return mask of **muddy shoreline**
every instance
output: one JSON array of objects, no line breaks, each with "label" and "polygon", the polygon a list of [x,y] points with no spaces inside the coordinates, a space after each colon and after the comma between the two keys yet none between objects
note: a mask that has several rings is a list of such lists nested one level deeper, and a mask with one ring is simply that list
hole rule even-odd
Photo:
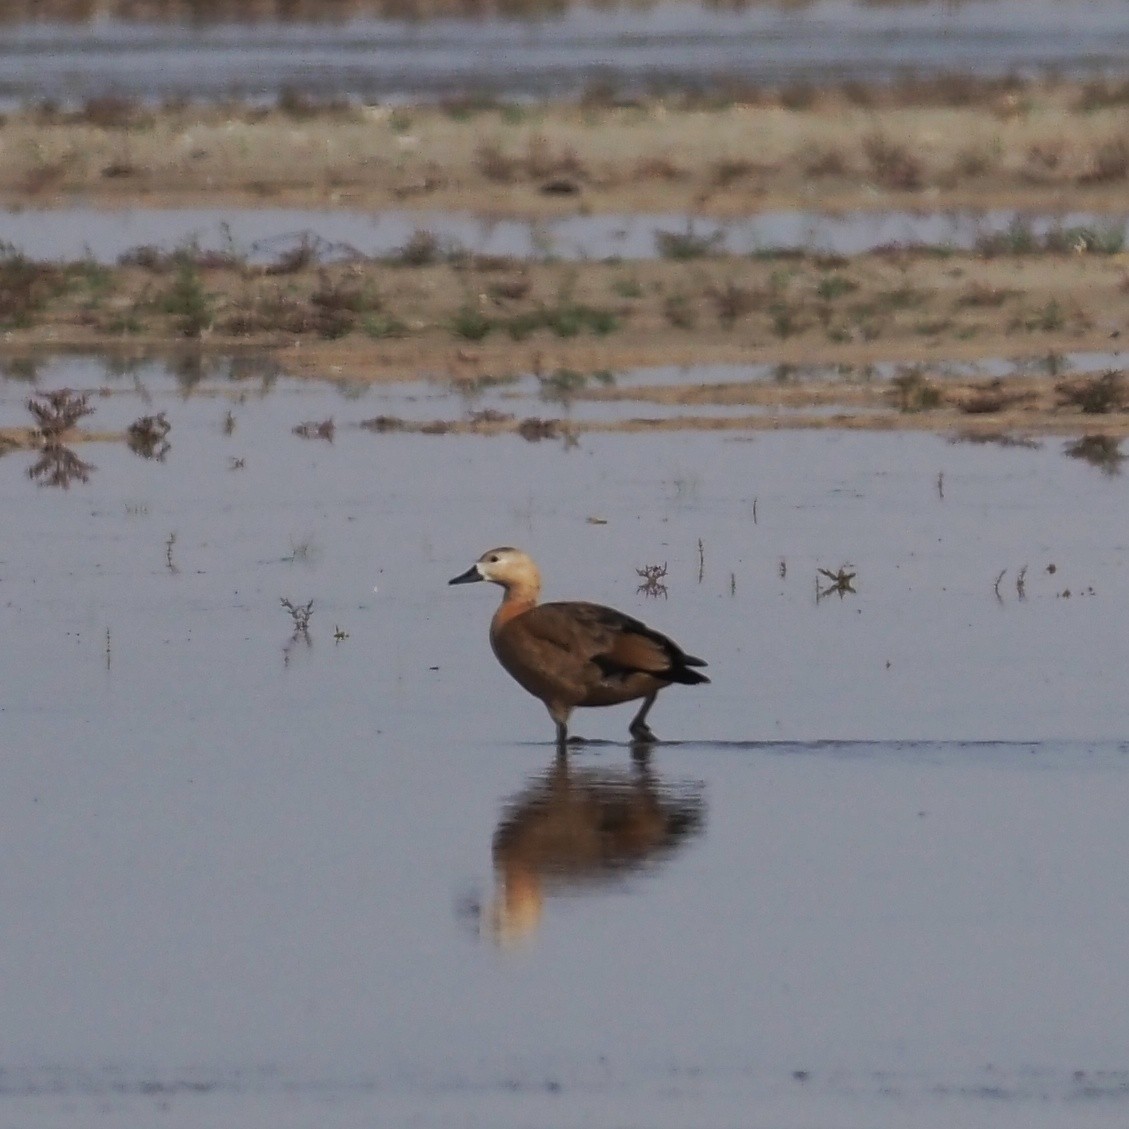
[{"label": "muddy shoreline", "polygon": [[[841,366],[851,373],[841,381],[674,387],[631,390],[635,401],[686,405],[685,427],[708,426],[692,416],[697,404],[756,403],[756,426],[952,427],[952,413],[976,427],[1128,434],[1129,420],[1119,389],[1088,403],[1069,394],[1055,356],[1083,352],[1108,355],[1114,371],[1129,322],[1129,262],[1114,222],[1109,229],[1064,227],[1054,239],[1037,239],[1021,226],[971,252],[897,246],[854,257],[792,252],[734,256],[708,240],[671,232],[656,261],[536,261],[451,250],[422,229],[392,256],[328,263],[300,245],[268,265],[198,248],[138,248],[117,265],[34,263],[9,247],[0,261],[0,356],[11,358],[62,351],[268,353],[291,375],[356,382],[426,379],[469,389],[526,374],[574,381],[658,365],[756,364]],[[419,107],[284,106],[154,110],[111,99],[75,115],[28,109],[0,123],[0,202],[50,217],[52,208],[259,202],[374,209],[411,206],[531,218],[645,210],[724,217],[774,208],[893,210],[1005,207],[1122,218],[1129,179],[1129,145],[1123,133],[1129,87],[1094,84],[970,82],[961,86],[922,85],[900,91],[781,93],[750,103]],[[1048,376],[957,381],[943,377],[945,362],[1049,357]],[[897,365],[902,385],[860,381],[856,373],[880,363]],[[613,396],[618,390],[581,388],[577,396]]]}]

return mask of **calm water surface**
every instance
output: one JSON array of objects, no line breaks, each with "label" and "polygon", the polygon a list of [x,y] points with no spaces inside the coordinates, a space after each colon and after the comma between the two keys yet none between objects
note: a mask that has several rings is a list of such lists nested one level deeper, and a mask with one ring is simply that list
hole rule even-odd
[{"label": "calm water surface", "polygon": [[[376,413],[377,394],[219,370],[179,381],[158,363],[115,374],[83,358],[0,383],[0,424],[22,423],[34,387],[104,388],[91,424],[112,429],[162,409],[172,424],[165,461],[144,460],[117,442],[83,446],[89,481],[55,489],[27,477],[36,455],[0,458],[0,748],[1,938],[0,1108],[7,1123],[57,1126],[556,1125],[1116,1126],[1129,1115],[1129,900],[1124,889],[1129,772],[1123,677],[1128,655],[1126,478],[1065,455],[1061,439],[1031,449],[959,444],[920,434],[584,435],[575,447],[502,438],[370,434],[348,425]],[[664,691],[650,718],[665,743],[640,767],[621,743],[632,708],[584,712],[574,728],[596,741],[556,766],[547,714],[496,667],[485,636],[495,590],[445,585],[491,543],[520,543],[542,560],[549,596],[597,598],[648,620],[708,659],[713,685]],[[855,593],[817,598],[818,568],[855,570]],[[665,563],[666,597],[641,594],[636,568]],[[334,442],[299,439],[294,424],[333,416]],[[307,641],[280,600],[313,604]]]},{"label": "calm water surface", "polygon": [[1129,11],[1121,0],[993,0],[870,5],[826,0],[788,10],[762,5],[731,13],[687,4],[660,4],[641,11],[577,8],[544,23],[497,20],[405,22],[361,20],[339,25],[224,25],[195,28],[121,24],[99,19],[81,28],[36,24],[6,29],[0,40],[0,105],[46,98],[67,103],[109,93],[147,99],[177,97],[220,98],[233,94],[273,100],[284,86],[321,97],[344,96],[368,99],[435,98],[471,91],[514,97],[574,95],[593,83],[627,92],[740,84],[841,80],[889,81],[905,74],[920,76],[952,71],[994,76],[1051,71],[1066,75],[1122,74],[1129,54]]},{"label": "calm water surface", "polygon": [[357,255],[387,257],[402,249],[420,231],[436,236],[443,252],[462,250],[527,259],[651,259],[659,257],[658,233],[692,234],[717,253],[747,254],[801,250],[814,253],[854,255],[892,246],[972,249],[986,236],[1003,233],[1018,223],[1036,239],[1075,228],[1092,232],[1106,243],[1129,236],[1128,217],[1065,212],[1058,215],[1028,215],[1009,210],[943,213],[861,212],[838,215],[807,211],[765,213],[729,222],[682,214],[626,214],[580,215],[533,223],[516,219],[437,211],[391,210],[371,213],[342,210],[246,208],[166,208],[113,210],[80,208],[0,210],[0,242],[36,260],[72,261],[85,257],[109,264],[139,246],[170,250],[190,245],[205,250],[230,250],[257,264],[276,261],[304,240],[314,242],[325,262]]}]

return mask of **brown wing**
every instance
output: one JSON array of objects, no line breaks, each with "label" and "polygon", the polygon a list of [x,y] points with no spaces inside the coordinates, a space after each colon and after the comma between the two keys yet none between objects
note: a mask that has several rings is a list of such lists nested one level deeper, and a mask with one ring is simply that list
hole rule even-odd
[{"label": "brown wing", "polygon": [[523,617],[532,633],[584,660],[595,664],[604,675],[622,675],[639,672],[674,681],[706,681],[705,677],[685,668],[704,663],[685,654],[673,641],[630,616],[605,606],[583,602],[545,603],[533,609]]}]

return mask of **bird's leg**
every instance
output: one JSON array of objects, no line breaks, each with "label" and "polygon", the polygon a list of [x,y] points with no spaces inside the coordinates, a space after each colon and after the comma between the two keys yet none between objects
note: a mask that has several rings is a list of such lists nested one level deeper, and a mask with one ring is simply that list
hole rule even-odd
[{"label": "bird's leg", "polygon": [[565,721],[556,720],[556,740],[558,753],[561,754],[567,752],[568,736],[567,729],[567,725]]},{"label": "bird's leg", "polygon": [[647,714],[657,697],[657,691],[654,691],[645,698],[641,707],[630,724],[629,730],[634,741],[641,743],[654,743],[658,739],[646,723],[645,719]]}]

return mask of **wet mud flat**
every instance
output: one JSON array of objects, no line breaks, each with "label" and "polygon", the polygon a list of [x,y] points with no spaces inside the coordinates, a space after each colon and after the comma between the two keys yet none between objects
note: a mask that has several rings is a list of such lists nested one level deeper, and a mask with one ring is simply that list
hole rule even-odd
[{"label": "wet mud flat", "polygon": [[[1122,335],[1129,329],[1128,284],[1119,245],[1098,245],[1093,228],[1060,229],[1053,243],[1017,227],[975,253],[900,247],[855,256],[791,253],[739,256],[713,250],[690,233],[658,232],[694,252],[651,260],[565,263],[531,261],[447,248],[421,230],[389,256],[320,263],[318,244],[301,241],[267,265],[250,262],[236,250],[137,248],[116,265],[35,261],[15,251],[0,258],[0,318],[8,325],[0,349],[14,373],[36,354],[101,350],[128,362],[170,351],[191,361],[237,351],[249,357],[268,355],[288,374],[358,386],[419,381],[457,393],[458,413],[430,420],[434,430],[492,432],[517,429],[523,420],[499,400],[508,387],[531,383],[557,422],[590,427],[572,410],[578,403],[635,404],[632,426],[757,428],[812,426],[1124,434],[1129,416],[1121,356]],[[384,430],[424,422],[384,413]],[[663,379],[647,380],[646,371],[661,367]],[[629,426],[621,411],[608,426]]]},{"label": "wet mud flat", "polygon": [[729,217],[800,208],[828,211],[930,209],[1125,212],[1124,189],[1129,172],[1122,120],[1127,97],[1124,80],[1115,72],[1092,79],[979,78],[966,74],[914,81],[833,84],[824,75],[800,83],[622,99],[611,91],[571,100],[516,100],[464,97],[436,103],[365,104],[284,93],[264,106],[238,102],[155,105],[120,95],[94,95],[75,107],[23,104],[0,118],[0,202],[10,207],[221,205],[376,209],[417,208],[531,219],[589,213],[651,212]]}]

